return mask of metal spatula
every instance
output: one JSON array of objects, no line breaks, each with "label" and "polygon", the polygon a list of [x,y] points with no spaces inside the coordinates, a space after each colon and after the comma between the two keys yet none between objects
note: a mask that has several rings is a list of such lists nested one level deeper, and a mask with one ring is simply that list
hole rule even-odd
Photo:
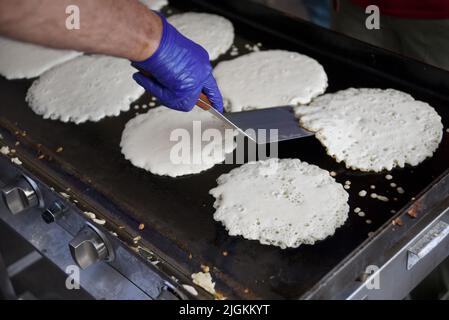
[{"label": "metal spatula", "polygon": [[[237,131],[252,141],[260,144],[271,143],[305,137],[313,135],[314,134],[300,127],[298,122],[293,113],[292,107],[288,106],[284,107],[279,107],[241,112],[221,114],[220,112],[213,108],[207,96],[201,93],[196,105],[201,108],[209,112],[226,124],[226,126]],[[153,76],[144,70],[136,68],[142,73],[148,77]],[[270,130],[276,130],[277,134],[273,134]]]},{"label": "metal spatula", "polygon": [[[292,106],[277,107],[266,109],[260,109],[248,111],[222,114],[213,108],[207,97],[202,93],[196,105],[208,111],[225,123],[230,128],[235,129],[251,140],[258,143],[270,143],[312,136],[315,134],[300,127],[299,121],[295,117]],[[272,130],[276,130],[275,134]]]}]

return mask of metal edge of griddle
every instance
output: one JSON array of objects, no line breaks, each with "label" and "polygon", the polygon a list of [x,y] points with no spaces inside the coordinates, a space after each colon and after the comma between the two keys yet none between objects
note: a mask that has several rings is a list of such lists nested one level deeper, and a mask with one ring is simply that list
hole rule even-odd
[{"label": "metal edge of griddle", "polygon": [[[191,3],[203,9],[225,16],[232,20],[263,31],[285,41],[302,47],[318,56],[325,56],[349,65],[357,65],[358,68],[398,84],[402,87],[407,87],[419,92],[423,92],[442,100],[449,101],[449,97],[440,92],[449,92],[449,82],[448,71],[401,54],[369,44],[360,40],[345,35],[331,29],[322,27],[302,19],[281,12],[273,8],[252,1],[230,0],[225,0],[213,2],[205,0],[172,0],[171,3],[176,6],[186,6],[186,3]],[[299,24],[302,32],[297,34]]]},{"label": "metal edge of griddle", "polygon": [[[70,198],[63,197],[77,209],[81,215],[85,211],[95,212],[98,218],[107,221],[108,228],[98,226],[108,233],[116,233],[119,240],[127,250],[135,253],[138,258],[167,281],[168,288],[174,290],[177,295],[187,296],[193,299],[208,299],[215,298],[211,294],[194,284],[186,272],[181,270],[180,266],[175,262],[174,258],[167,255],[159,248],[140,237],[131,225],[138,225],[138,221],[130,221],[130,215],[122,213],[123,209],[118,207],[90,183],[84,183],[82,176],[76,170],[63,163],[56,165],[58,157],[56,153],[36,143],[27,135],[22,135],[23,131],[15,125],[0,117],[0,147],[7,146],[11,149],[14,139],[21,143],[14,147],[14,153],[0,156],[19,159],[22,163],[20,166],[22,171],[29,176],[33,176],[49,188],[60,194],[68,193]],[[181,284],[194,286],[197,290],[199,296],[192,296]],[[47,161],[36,158],[40,154],[45,154]],[[157,230],[151,230],[153,237],[157,234]],[[176,246],[169,247],[173,253]],[[221,294],[217,293],[216,298],[221,298]],[[138,243],[133,240],[139,238]],[[150,229],[151,225],[144,227]],[[158,261],[157,266],[153,261]],[[177,254],[186,254],[182,252]]]},{"label": "metal edge of griddle", "polygon": [[[381,227],[369,238],[363,243],[317,283],[314,287],[300,297],[302,299],[346,299],[358,288],[365,285],[363,276],[366,272],[367,267],[372,266],[380,267],[392,258],[423,230],[436,220],[442,213],[446,212],[449,207],[449,169],[436,179],[435,183],[424,190],[412,201]],[[338,292],[334,291],[338,288]]]}]

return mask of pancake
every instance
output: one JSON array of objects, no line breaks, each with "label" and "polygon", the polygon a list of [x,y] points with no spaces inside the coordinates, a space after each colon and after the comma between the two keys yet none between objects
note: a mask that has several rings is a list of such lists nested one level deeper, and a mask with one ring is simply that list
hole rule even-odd
[{"label": "pancake", "polygon": [[228,231],[231,236],[242,236],[247,239],[257,240],[263,244],[278,246],[282,248],[295,248],[303,244],[313,244],[334,234],[335,230],[345,223],[349,213],[348,194],[344,188],[333,179],[328,172],[318,167],[296,159],[271,159],[263,161],[250,162],[223,175],[218,178],[218,186],[209,192],[215,197],[215,210],[214,219],[222,223]]},{"label": "pancake", "polygon": [[54,49],[36,45],[29,43],[17,41],[6,38],[0,37],[0,75],[1,75],[10,80],[15,79],[28,79],[37,77],[53,67],[68,61],[83,54],[75,51]]},{"label": "pancake", "polygon": [[82,56],[50,70],[45,73],[33,83],[27,94],[26,98],[32,110],[46,119],[56,119],[66,122],[74,122],[78,124],[87,121],[98,121],[108,116],[118,116],[120,112],[129,110],[131,103],[136,100],[144,93],[144,89],[137,84],[132,78],[135,69],[131,67],[130,62],[125,59],[95,55],[96,56]]},{"label": "pancake", "polygon": [[432,155],[438,147],[442,139],[443,133],[443,127],[440,116],[431,106],[426,103],[416,100],[408,94],[392,89],[383,90],[379,89],[357,89],[351,88],[332,94],[328,94],[318,98],[309,105],[296,108],[296,114],[300,119],[300,124],[307,129],[316,133],[316,137],[326,148],[329,155],[333,157],[339,162],[344,162],[347,167],[355,170],[379,172],[383,170],[391,170],[396,167],[403,167],[407,164],[416,166]]},{"label": "pancake", "polygon": [[[157,175],[176,177],[191,174],[195,174],[211,168],[216,164],[223,162],[227,153],[232,153],[235,147],[233,131],[229,136],[225,137],[225,128],[221,121],[199,108],[195,108],[189,112],[185,113],[162,107],[158,107],[138,116],[128,122],[122,135],[121,144],[122,154],[135,166],[146,170]],[[186,133],[188,143],[185,147],[187,158],[181,158],[177,146],[181,145],[181,139],[176,140],[177,133]],[[210,129],[219,134],[219,139],[205,139],[201,137],[206,131],[211,132]]]},{"label": "pancake", "polygon": [[248,110],[309,103],[313,98],[325,92],[327,85],[327,76],[322,66],[315,60],[307,56],[294,52],[274,50],[250,53],[232,60],[219,63],[213,71],[224,99],[226,112],[235,112]]}]

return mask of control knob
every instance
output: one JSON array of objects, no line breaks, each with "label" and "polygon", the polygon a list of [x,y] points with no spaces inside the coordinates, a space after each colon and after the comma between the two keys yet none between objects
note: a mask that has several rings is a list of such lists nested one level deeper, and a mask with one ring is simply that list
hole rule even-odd
[{"label": "control knob", "polygon": [[42,196],[40,191],[36,183],[30,178],[24,175],[21,175],[5,186],[1,190],[3,201],[4,199],[5,204],[9,210],[14,215],[28,210],[34,208],[43,208],[44,204]]},{"label": "control knob", "polygon": [[71,254],[74,260],[81,269],[85,269],[99,261],[114,261],[114,251],[106,236],[96,227],[90,223],[86,223],[86,224],[69,244]]}]

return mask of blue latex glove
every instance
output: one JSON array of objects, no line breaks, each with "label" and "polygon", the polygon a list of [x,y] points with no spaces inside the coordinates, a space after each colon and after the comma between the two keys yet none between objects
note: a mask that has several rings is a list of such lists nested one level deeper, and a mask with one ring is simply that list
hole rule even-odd
[{"label": "blue latex glove", "polygon": [[[222,97],[212,73],[212,68],[208,54],[202,47],[185,37],[179,32],[160,14],[163,24],[163,32],[159,47],[153,55],[145,61],[139,62],[133,62],[132,65],[143,72],[139,72],[133,75],[134,80],[152,94],[167,107],[181,111],[190,111],[195,105],[202,91],[209,99],[213,107],[221,112],[223,111],[223,101]],[[152,75],[150,77],[144,76],[145,71]]]}]

